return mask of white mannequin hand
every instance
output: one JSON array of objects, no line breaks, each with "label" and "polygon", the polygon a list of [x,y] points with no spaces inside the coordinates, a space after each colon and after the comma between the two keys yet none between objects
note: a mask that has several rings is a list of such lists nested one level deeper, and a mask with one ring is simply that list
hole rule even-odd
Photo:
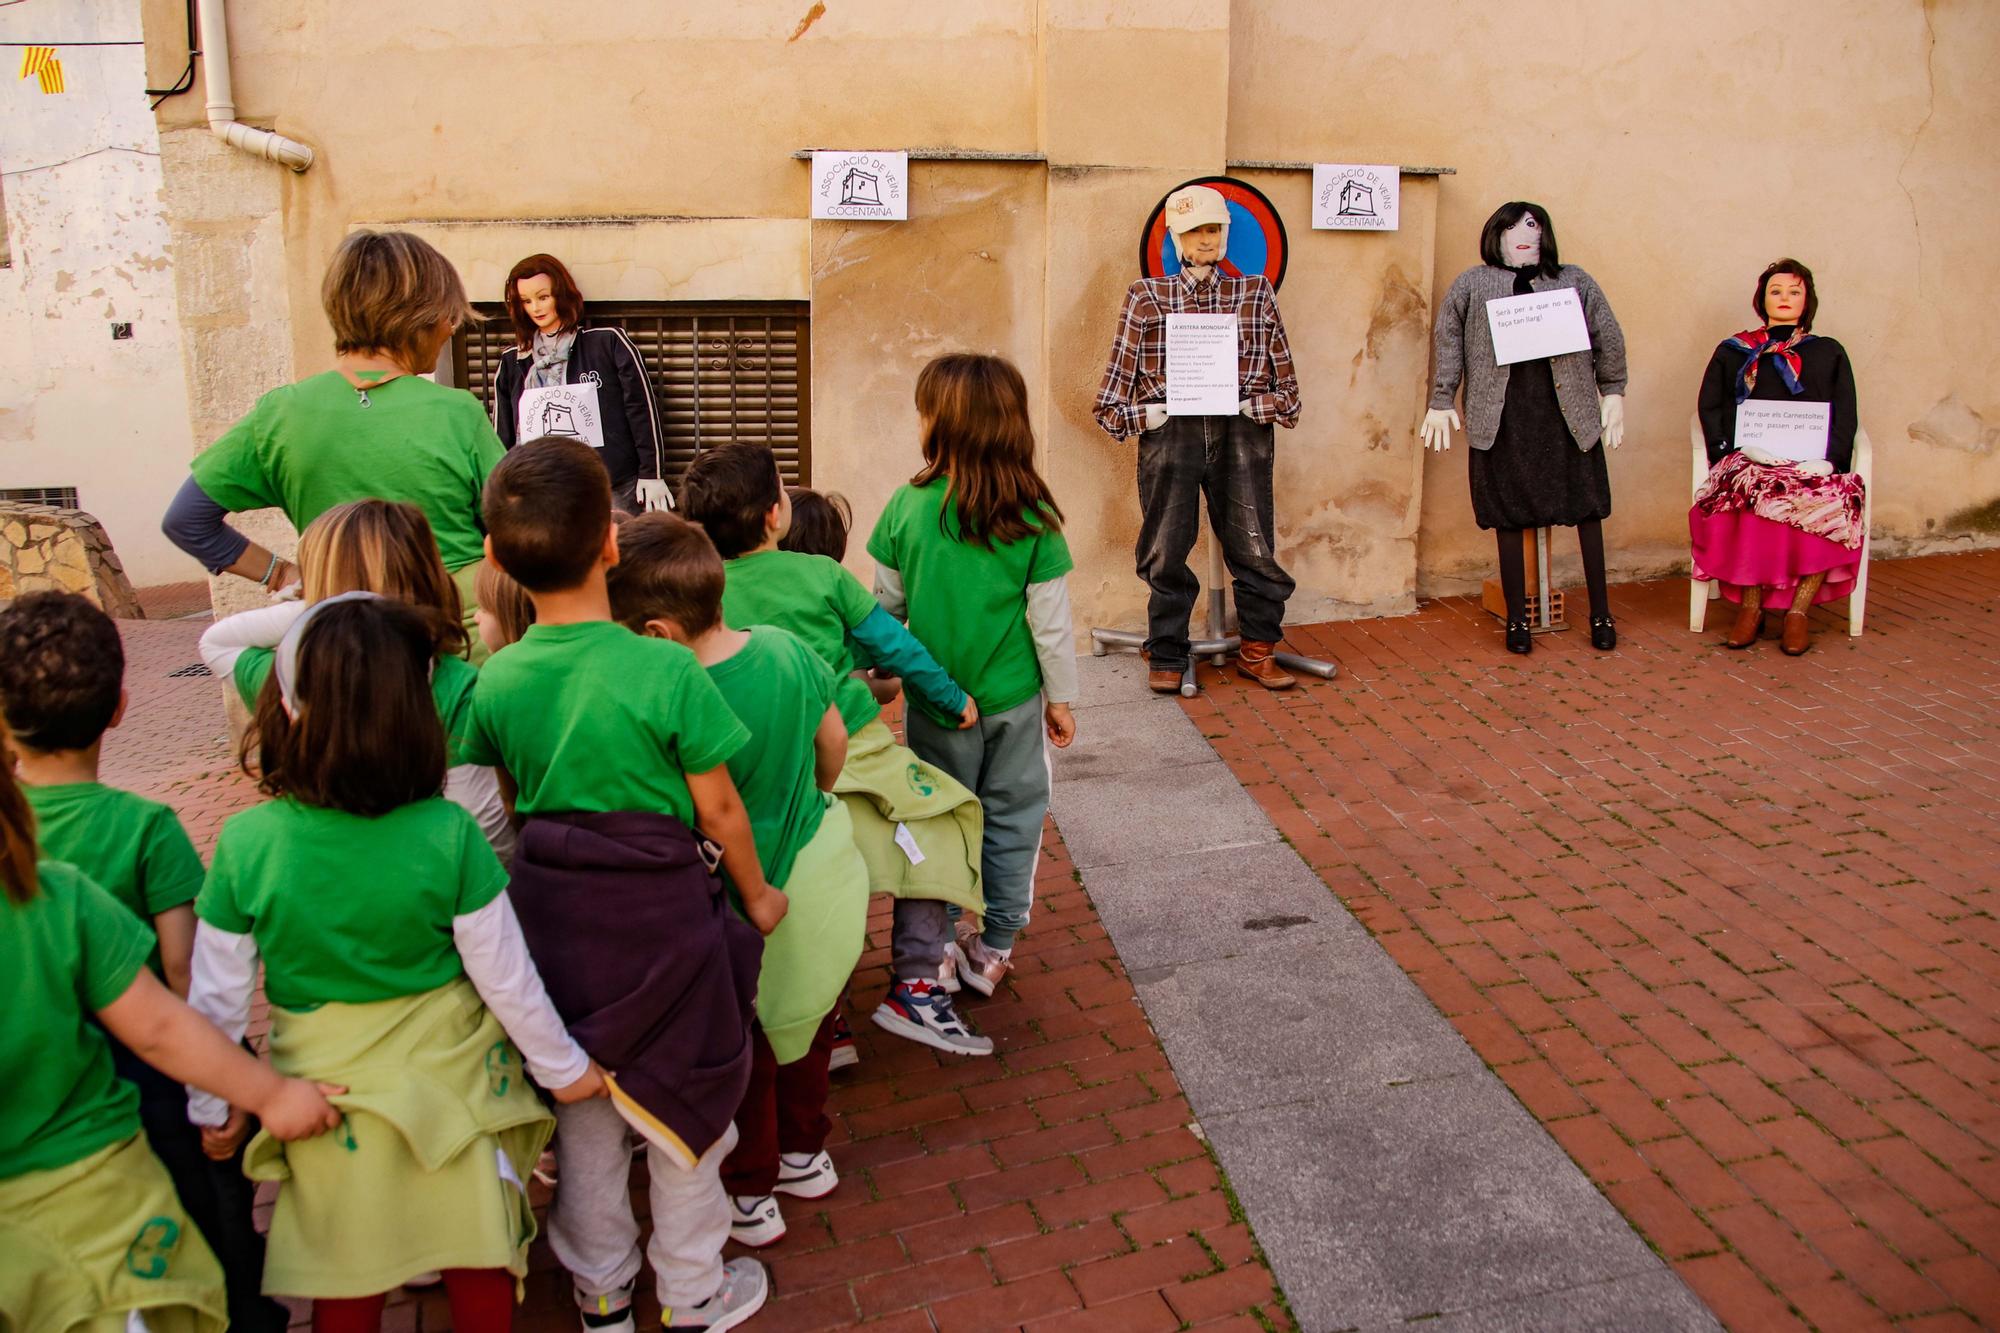
[{"label": "white mannequin hand", "polygon": [[1143,409],[1144,430],[1149,431],[1155,430],[1165,425],[1168,419],[1168,413],[1166,407],[1162,404],[1155,403],[1145,405]]},{"label": "white mannequin hand", "polygon": [[642,478],[637,481],[637,497],[643,511],[670,510],[674,507],[668,484],[665,480],[654,478]]},{"label": "white mannequin hand", "polygon": [[1778,466],[1784,464],[1788,461],[1755,446],[1746,446],[1739,451],[1754,463],[1766,466]]},{"label": "white mannequin hand", "polygon": [[1461,428],[1461,420],[1454,409],[1431,409],[1426,413],[1418,432],[1424,444],[1433,450],[1444,451],[1450,448],[1451,432]]},{"label": "white mannequin hand", "polygon": [[1798,462],[1795,468],[1802,474],[1814,476],[1830,476],[1834,470],[1831,460],[1823,459]]},{"label": "white mannequin hand", "polygon": [[1624,398],[1622,394],[1604,395],[1600,401],[1600,420],[1603,440],[1612,450],[1621,447],[1624,432]]},{"label": "white mannequin hand", "polygon": [[1243,400],[1239,402],[1239,413],[1246,418],[1252,418],[1252,404],[1250,400]]}]

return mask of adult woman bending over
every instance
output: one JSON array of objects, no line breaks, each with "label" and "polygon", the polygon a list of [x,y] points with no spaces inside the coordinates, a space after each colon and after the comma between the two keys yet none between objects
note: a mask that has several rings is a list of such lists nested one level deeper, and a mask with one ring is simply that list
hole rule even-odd
[{"label": "adult woman bending over", "polygon": [[[1863,481],[1851,471],[1857,419],[1852,367],[1840,342],[1810,332],[1819,306],[1810,269],[1793,259],[1779,259],[1761,273],[1751,302],[1762,326],[1735,334],[1717,346],[1704,374],[1698,409],[1711,469],[1689,512],[1694,578],[1719,580],[1723,596],[1741,605],[1725,645],[1740,650],[1757,642],[1767,601],[1786,606],[1780,646],[1789,655],[1801,655],[1810,647],[1807,613],[1813,604],[1844,598],[1853,590],[1865,537]],[[1830,404],[1830,425],[1825,459],[1793,462],[1736,441],[1737,408],[1747,400]]]}]

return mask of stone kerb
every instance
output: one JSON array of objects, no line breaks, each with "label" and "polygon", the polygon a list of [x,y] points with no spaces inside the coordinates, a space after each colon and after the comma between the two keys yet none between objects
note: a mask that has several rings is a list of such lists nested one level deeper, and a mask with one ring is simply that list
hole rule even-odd
[{"label": "stone kerb", "polygon": [[93,516],[78,510],[38,504],[0,501],[0,602],[34,591],[55,590],[84,595],[112,617],[137,619],[145,616],[105,529]]}]

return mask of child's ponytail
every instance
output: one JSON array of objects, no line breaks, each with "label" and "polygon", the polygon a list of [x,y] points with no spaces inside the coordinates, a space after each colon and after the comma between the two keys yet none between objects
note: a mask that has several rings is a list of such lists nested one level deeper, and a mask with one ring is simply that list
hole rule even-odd
[{"label": "child's ponytail", "polygon": [[919,374],[915,391],[916,407],[926,426],[923,450],[926,465],[911,483],[921,487],[941,476],[948,477],[961,531],[947,534],[987,549],[1061,527],[1062,513],[1034,464],[1034,443],[1025,382],[1018,369],[1002,357],[956,352],[932,360]]}]

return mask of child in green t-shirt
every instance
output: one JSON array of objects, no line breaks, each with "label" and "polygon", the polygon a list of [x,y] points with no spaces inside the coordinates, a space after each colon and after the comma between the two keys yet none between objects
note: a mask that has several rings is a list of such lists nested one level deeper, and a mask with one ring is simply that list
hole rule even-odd
[{"label": "child in green t-shirt", "polygon": [[175,1327],[214,1333],[234,1310],[225,1296],[224,1275],[161,1163],[142,1140],[137,1091],[116,1074],[106,1035],[169,1079],[189,1081],[259,1115],[269,1133],[286,1141],[324,1133],[341,1119],[325,1097],[345,1089],[282,1077],[228,1040],[158,980],[148,965],[156,938],[145,923],[69,863],[39,859],[33,810],[13,775],[13,757],[0,742],[0,1010],[10,1017],[0,1028],[0,1308],[11,1328],[124,1326],[134,1311]]},{"label": "child in green t-shirt", "polygon": [[[148,964],[178,997],[187,997],[195,931],[194,900],[202,888],[205,868],[173,809],[98,781],[102,740],[125,713],[122,642],[113,620],[81,596],[45,591],[24,596],[0,613],[0,710],[14,739],[18,772],[35,815],[42,855],[74,865],[151,929],[158,942]],[[183,1084],[150,1067],[114,1038],[110,1045],[114,1067],[139,1090],[139,1121],[190,1216],[225,1258],[231,1321],[238,1328],[283,1330],[290,1313],[260,1293],[263,1242],[253,1223],[254,1189],[242,1176],[240,1159],[212,1160],[204,1154],[201,1133],[188,1122]]]},{"label": "child in green t-shirt", "polygon": [[[922,641],[882,608],[856,577],[831,558],[781,549],[793,516],[773,452],[763,446],[731,443],[699,454],[684,478],[680,512],[705,529],[725,561],[724,620],[734,628],[773,624],[802,638],[837,674],[837,701],[851,738],[849,771],[840,790],[857,792],[850,801],[899,797],[874,778],[891,774],[889,785],[902,784],[907,771],[913,785],[935,790],[939,782],[959,786],[945,774],[909,768],[918,758],[892,741],[870,688],[853,675],[857,645],[878,668],[901,678],[916,706],[963,729],[976,726],[982,708],[942,669]],[[896,893],[891,941],[893,988],[872,1019],[885,1030],[954,1055],[990,1055],[994,1045],[957,1015],[951,996],[958,990],[948,918],[941,900],[908,894],[903,884],[877,877],[876,890]],[[876,827],[906,840],[912,835],[903,825],[877,822]],[[976,886],[977,867],[967,864],[965,878]],[[885,859],[893,866],[903,859],[900,853]]]},{"label": "child in green t-shirt", "polygon": [[831,1124],[825,1113],[836,1006],[864,946],[869,880],[845,806],[828,795],[845,762],[848,733],[835,701],[833,672],[797,637],[772,625],[733,630],[722,623],[723,563],[701,528],[667,512],[634,517],[619,528],[620,559],[609,578],[613,611],[630,630],[688,645],[751,735],[728,764],[751,818],[761,862],[771,882],[786,890],[790,911],[767,941],[760,972],[751,1084],[734,1119],[740,1140],[723,1164],[722,1179],[731,1197],[731,1232],[737,1242],[760,1248],[782,1239],[786,1228],[774,1194],[819,1199],[839,1184],[824,1146]]},{"label": "child in green t-shirt", "polygon": [[1073,741],[1077,675],[1066,574],[1073,567],[1054,497],[1036,470],[1025,384],[1018,370],[1000,357],[957,353],[932,360],[919,375],[915,391],[925,467],[890,498],[867,547],[877,563],[876,591],[884,606],[907,621],[983,703],[978,728],[964,731],[918,708],[907,720],[910,748],[977,790],[986,815],[982,862],[986,905],[976,934],[963,922],[955,948],[962,983],[989,997],[1008,971],[1015,938],[1028,921],[1051,780],[1045,740],[1062,749]]},{"label": "child in green t-shirt", "polygon": [[468,640],[458,587],[443,565],[429,524],[419,507],[370,498],[336,506],[313,521],[301,535],[298,551],[304,598],[242,612],[212,624],[200,639],[202,660],[218,678],[232,680],[243,703],[254,711],[271,673],[274,650],[308,605],[347,591],[371,591],[434,613],[437,641],[430,690],[446,733],[448,772],[444,795],[470,812],[504,864],[514,855],[515,833],[493,768],[465,762],[462,752],[478,672],[466,658]]},{"label": "child in green t-shirt", "polygon": [[[473,707],[472,759],[498,764],[519,816],[557,826],[578,816],[628,814],[671,817],[720,846],[720,864],[750,923],[767,935],[786,917],[787,897],[766,881],[749,815],[726,763],[750,737],[692,652],[680,644],[635,634],[614,621],[606,580],[619,558],[608,475],[589,445],[553,436],[518,446],[493,470],[484,499],[488,557],[527,592],[535,622],[484,667]],[[558,1192],[550,1213],[551,1243],[569,1272],[587,1328],[632,1329],[632,1285],[641,1264],[629,1190],[630,1151],[625,1098],[614,1106],[592,1103],[558,1109]],[[724,1113],[724,1136],[681,1156],[644,1121],[654,1230],[649,1250],[658,1298],[677,1323],[730,1328],[762,1306],[770,1288],[762,1266],[749,1258],[721,1261],[731,1227],[720,1167],[735,1138]],[[593,982],[623,964],[635,943],[655,955],[654,972],[674,956],[664,944],[604,938],[582,910],[548,945],[552,983],[559,991],[556,955],[592,958]],[[673,974],[685,991],[681,1014],[707,1013],[719,1024],[746,1021],[728,966],[718,974],[691,960]],[[523,827],[523,858],[535,829]]]},{"label": "child in green t-shirt", "polygon": [[[312,603],[279,645],[251,736],[261,791],[274,798],[226,821],[200,898],[193,1003],[228,1036],[240,1035],[248,1021],[259,964],[272,1015],[272,1062],[347,1085],[341,1143],[277,1153],[253,1143],[250,1173],[284,1181],[273,1213],[263,1285],[270,1292],[316,1300],[322,1323],[355,1328],[379,1316],[386,1293],[420,1273],[442,1270],[456,1327],[506,1327],[534,1228],[521,1180],[533,1169],[554,1123],[519,1072],[522,1067],[563,1104],[607,1095],[603,1073],[566,1031],[532,962],[507,893],[507,875],[469,814],[442,798],[447,747],[428,684],[435,654],[435,615],[371,592],[347,592]],[[197,1094],[188,1117],[238,1141],[246,1128],[234,1109]]]}]

